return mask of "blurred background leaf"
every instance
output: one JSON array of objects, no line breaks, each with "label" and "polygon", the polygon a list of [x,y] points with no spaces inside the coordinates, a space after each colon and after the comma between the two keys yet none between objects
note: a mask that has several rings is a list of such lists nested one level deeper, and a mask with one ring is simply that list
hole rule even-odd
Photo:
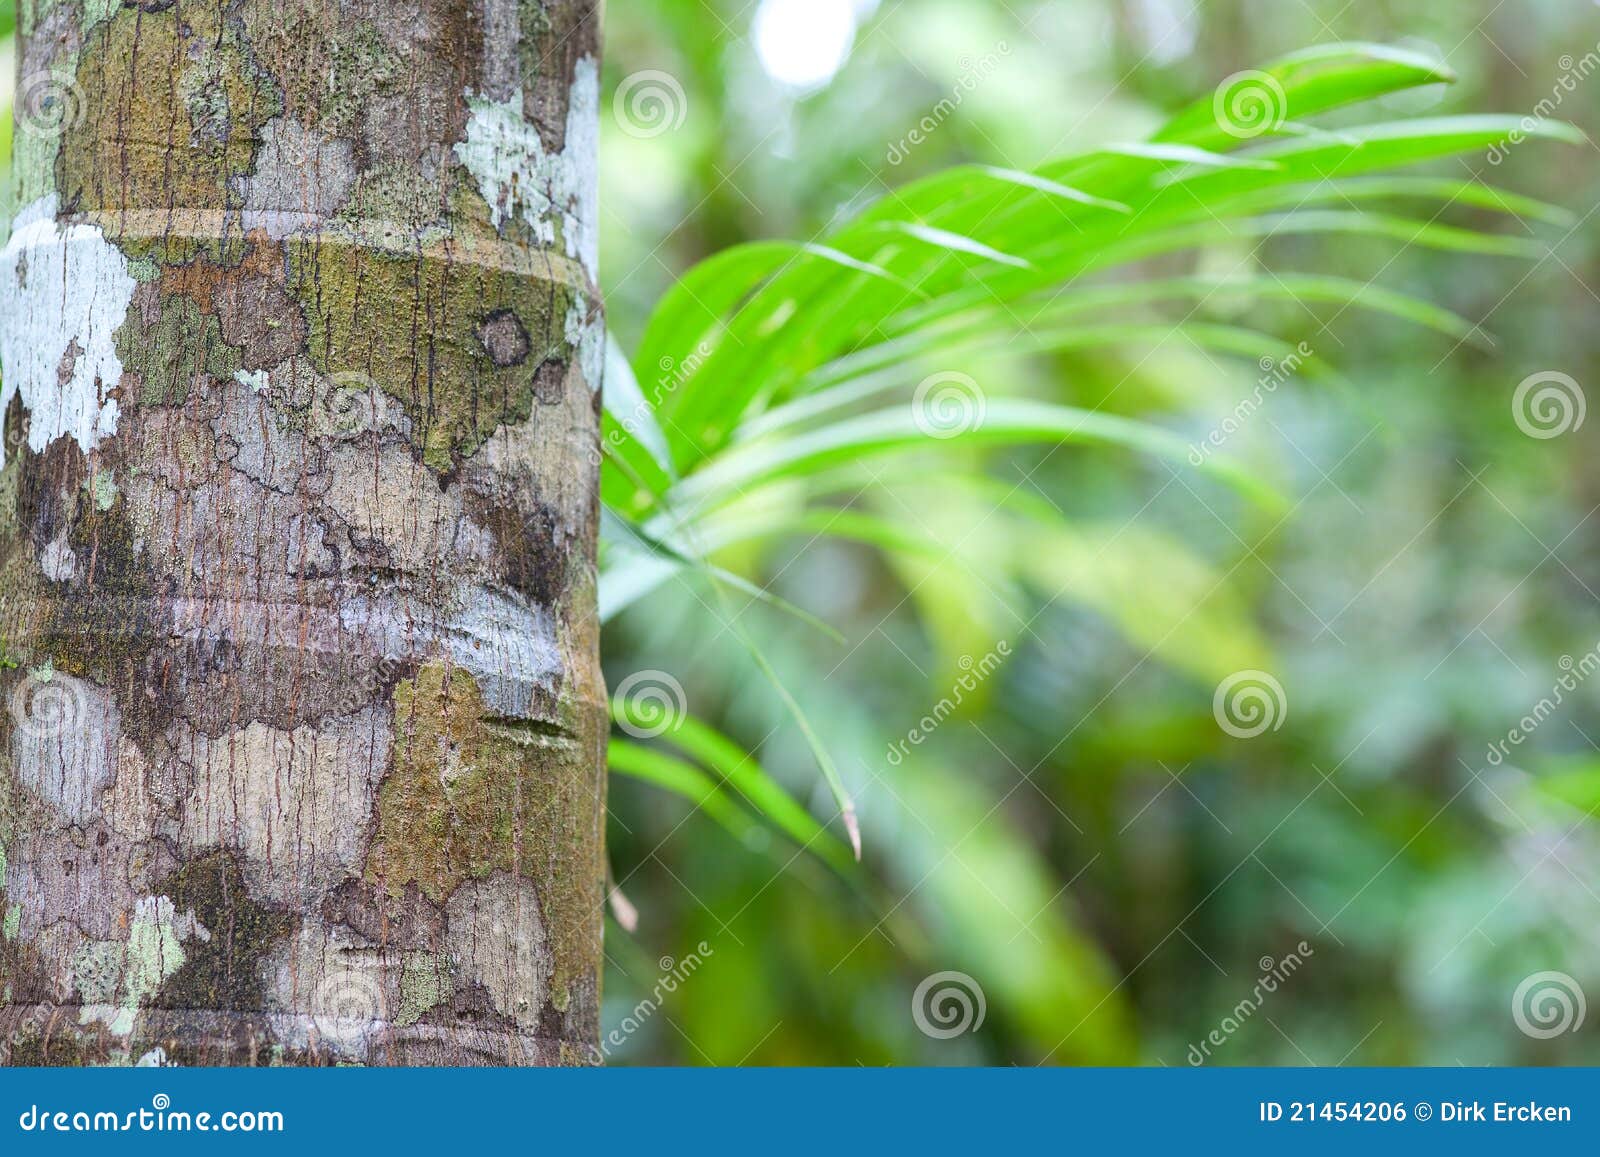
[{"label": "blurred background leaf", "polygon": [[[739,838],[679,797],[613,784],[613,866],[641,917],[631,936],[612,929],[606,1006],[618,1063],[1180,1063],[1249,994],[1263,964],[1307,943],[1316,954],[1208,1063],[1500,1063],[1600,1059],[1588,1031],[1536,1042],[1510,1016],[1511,994],[1530,972],[1556,968],[1594,985],[1598,846],[1588,821],[1597,693],[1582,687],[1507,760],[1487,754],[1600,636],[1591,589],[1597,483],[1583,428],[1549,441],[1524,435],[1511,410],[1517,384],[1540,370],[1583,376],[1592,359],[1594,147],[1555,120],[1594,130],[1587,87],[1566,94],[1526,142],[1523,122],[1600,43],[1600,12],[1584,6],[1358,0],[1339,12],[1243,1],[808,3],[812,33],[794,34],[779,0],[755,4],[637,2],[609,6],[604,187],[605,286],[612,329],[660,418],[656,453],[618,435],[607,498],[683,558],[635,580],[604,635],[611,684],[646,668],[674,672],[689,712],[725,733],[838,840],[840,813],[791,717],[750,660],[752,642],[814,723],[861,818],[864,860],[854,872],[800,870],[792,834],[762,822]],[[912,440],[890,458],[873,454],[929,379],[956,425],[978,399],[1004,428],[1010,405],[1055,406],[1131,422],[1149,453],[964,437]],[[1278,131],[1236,137],[1218,124],[1218,82],[1271,60],[1288,112]],[[921,1031],[911,1005],[921,981],[947,969],[967,973],[987,998],[982,1027],[947,1038]],[[1212,713],[1217,686],[1242,671],[1269,672],[1284,689],[1284,718],[1252,740],[1228,735]],[[630,1021],[667,955],[711,946],[706,967],[638,1027]],[[626,100],[647,71],[673,78],[658,132]],[[841,645],[788,607],[836,628]]]}]

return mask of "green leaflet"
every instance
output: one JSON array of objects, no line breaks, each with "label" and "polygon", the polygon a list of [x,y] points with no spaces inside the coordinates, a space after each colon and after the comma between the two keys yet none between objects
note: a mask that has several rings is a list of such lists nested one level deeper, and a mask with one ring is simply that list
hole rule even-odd
[{"label": "green leaflet", "polygon": [[[1454,80],[1443,64],[1409,50],[1351,42],[1294,52],[1202,94],[1147,141],[1103,146],[1029,170],[963,165],[909,184],[808,245],[768,240],[727,250],[691,269],[661,301],[607,411],[603,497],[648,546],[608,552],[600,583],[608,608],[638,604],[672,575],[696,573],[721,600],[724,587],[761,598],[760,587],[707,561],[717,550],[797,531],[848,538],[889,554],[907,578],[943,556],[942,544],[889,521],[882,508],[831,509],[814,505],[832,489],[871,481],[874,464],[892,454],[952,478],[981,479],[985,449],[1033,443],[1107,446],[1181,462],[1272,508],[1283,501],[1255,474],[1217,456],[1194,468],[1183,439],[1157,426],[1117,414],[1006,393],[1006,380],[983,382],[966,421],[942,428],[919,401],[889,402],[890,393],[946,376],[964,360],[1118,347],[1153,349],[1173,338],[1250,361],[1281,360],[1296,348],[1279,337],[1191,315],[1215,297],[1355,306],[1433,330],[1451,340],[1488,342],[1471,320],[1380,284],[1312,272],[1138,277],[1138,263],[1209,248],[1259,247],[1276,236],[1331,234],[1480,255],[1531,257],[1545,252],[1527,223],[1571,226],[1570,213],[1535,200],[1455,177],[1396,171],[1494,148],[1512,134],[1570,143],[1585,139],[1569,125],[1496,115],[1398,119],[1325,131],[1312,118],[1392,93]],[[1120,543],[1122,579],[1082,562],[1099,554],[1091,524],[1048,524],[1048,548],[1015,562],[1029,585],[1058,589],[1101,610],[1175,666],[1204,672],[1217,640],[1201,633],[1172,647],[1156,624],[1182,619],[1159,590],[1140,594],[1138,580],[1153,567],[1176,567],[1172,545],[1152,539]],[[802,730],[846,817],[851,804],[824,748],[752,639],[739,637]],[[1269,102],[1266,122],[1241,132],[1226,104],[1237,84],[1254,84]],[[757,779],[745,797],[793,836],[811,830]],[[1490,232],[1441,218],[1452,207],[1512,216],[1516,232]],[[728,764],[734,752],[689,727],[697,759]],[[656,761],[655,776],[703,796],[703,784]],[[1295,363],[1307,379],[1341,380],[1306,354]],[[1188,587],[1201,592],[1207,572],[1195,564]],[[1172,306],[1187,312],[1176,324],[1160,320]],[[1423,202],[1414,216],[1395,205]]]}]

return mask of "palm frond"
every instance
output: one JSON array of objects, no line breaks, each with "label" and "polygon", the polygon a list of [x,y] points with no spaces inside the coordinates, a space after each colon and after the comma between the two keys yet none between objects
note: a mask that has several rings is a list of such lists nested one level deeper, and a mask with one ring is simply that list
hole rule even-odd
[{"label": "palm frond", "polygon": [[[1584,137],[1568,124],[1501,116],[1432,117],[1318,128],[1312,118],[1453,77],[1442,64],[1407,50],[1356,42],[1308,48],[1237,77],[1180,112],[1146,142],[1112,143],[1027,170],[967,164],[902,187],[811,243],[761,241],[724,251],[690,270],[658,305],[629,367],[613,349],[606,390],[604,500],[649,548],[607,554],[601,579],[609,609],[636,604],[675,572],[698,571],[714,587],[754,591],[705,559],[735,543],[800,532],[865,542],[920,575],[951,551],[870,508],[820,504],[847,485],[869,489],[880,459],[936,456],[949,480],[982,479],[982,450],[1042,443],[1130,451],[1213,476],[1268,507],[1282,504],[1273,485],[1219,454],[1195,460],[1181,437],[1147,420],[1032,396],[987,379],[972,401],[976,411],[954,429],[932,427],[907,393],[931,375],[973,358],[1018,357],[1111,347],[1154,348],[1175,337],[1200,350],[1266,365],[1298,350],[1273,333],[1193,318],[1195,307],[1216,298],[1362,307],[1461,341],[1489,342],[1469,319],[1377,283],[1307,272],[1149,273],[1139,268],[1153,259],[1298,235],[1358,235],[1391,245],[1520,258],[1545,252],[1531,226],[1571,223],[1564,210],[1468,179],[1395,171],[1487,150],[1513,134],[1575,143]],[[1137,633],[1178,613],[1135,596],[1152,558],[1205,579],[1165,540],[1128,540],[1106,574],[1092,574],[1095,531],[1047,516],[1033,557],[1007,562],[1018,581],[1068,575],[1067,592]],[[625,745],[618,768],[711,802],[705,783]],[[849,824],[852,808],[825,749],[757,647],[746,639],[755,663],[793,709]],[[793,838],[812,840],[793,801],[754,782],[745,802]],[[731,779],[731,752],[695,726],[690,753]],[[1267,102],[1265,121],[1243,128],[1232,120],[1236,81]],[[1512,219],[1517,232],[1487,230],[1479,220],[1444,220],[1453,208]],[[1298,374],[1337,383],[1338,376],[1309,355],[1295,357]],[[1163,321],[1162,309],[1175,304],[1190,316]]]}]

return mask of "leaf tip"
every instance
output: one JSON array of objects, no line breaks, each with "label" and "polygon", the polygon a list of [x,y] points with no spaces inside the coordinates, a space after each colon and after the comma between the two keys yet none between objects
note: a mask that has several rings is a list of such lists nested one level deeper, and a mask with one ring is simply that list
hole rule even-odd
[{"label": "leaf tip", "polygon": [[614,917],[623,930],[631,935],[637,930],[639,919],[637,907],[631,903],[618,886],[613,883],[608,894],[608,902]]},{"label": "leaf tip", "polygon": [[853,802],[846,801],[842,816],[852,848],[856,862],[860,863],[862,859],[862,843],[859,822]]}]

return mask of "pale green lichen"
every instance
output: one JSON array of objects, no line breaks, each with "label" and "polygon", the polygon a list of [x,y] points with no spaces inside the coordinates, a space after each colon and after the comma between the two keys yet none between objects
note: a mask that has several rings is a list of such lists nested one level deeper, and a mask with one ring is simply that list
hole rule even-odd
[{"label": "pale green lichen", "polygon": [[122,1004],[110,1026],[112,1033],[125,1037],[131,1031],[138,1008],[160,990],[162,984],[182,966],[186,958],[179,932],[202,932],[191,918],[181,921],[175,913],[171,899],[165,896],[142,898],[137,902],[127,944],[122,990]]},{"label": "pale green lichen", "polygon": [[115,503],[118,494],[113,472],[107,468],[96,471],[86,486],[90,493],[96,509],[102,512],[109,511]]},{"label": "pale green lichen", "polygon": [[123,7],[122,0],[82,0],[82,16],[84,33],[88,32],[101,22],[109,19]]},{"label": "pale green lichen", "polygon": [[453,990],[450,964],[444,956],[432,952],[412,951],[404,953],[400,981],[400,1005],[393,1019],[397,1026],[406,1026],[416,1023],[427,1012],[449,997]]},{"label": "pale green lichen", "polygon": [[138,283],[145,283],[159,281],[162,274],[162,266],[154,258],[147,255],[141,255],[128,259],[126,268],[130,276]]}]

